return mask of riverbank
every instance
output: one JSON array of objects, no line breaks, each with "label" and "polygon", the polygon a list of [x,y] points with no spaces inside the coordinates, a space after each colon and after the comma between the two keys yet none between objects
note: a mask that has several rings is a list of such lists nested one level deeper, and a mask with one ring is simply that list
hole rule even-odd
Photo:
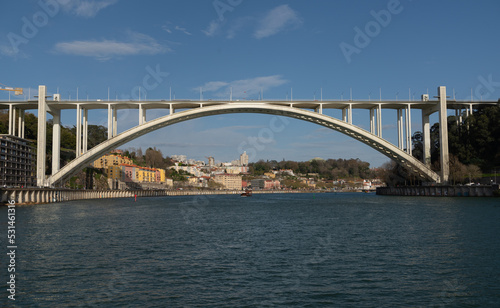
[{"label": "riverbank", "polygon": [[[7,188],[0,190],[0,202],[6,205],[9,201],[13,201],[18,205],[40,204],[79,200],[119,198],[133,198],[170,196],[213,195],[238,195],[242,193],[242,190],[104,190],[100,191],[96,190],[76,190],[60,189],[38,188]],[[325,191],[284,190],[263,190],[261,191],[253,191],[253,194],[268,194],[291,193],[300,193],[327,192]]]},{"label": "riverbank", "polygon": [[491,197],[498,196],[498,185],[483,185],[481,186],[416,186],[394,187],[381,187],[377,188],[376,193],[377,195],[394,196],[422,196],[445,197]]}]

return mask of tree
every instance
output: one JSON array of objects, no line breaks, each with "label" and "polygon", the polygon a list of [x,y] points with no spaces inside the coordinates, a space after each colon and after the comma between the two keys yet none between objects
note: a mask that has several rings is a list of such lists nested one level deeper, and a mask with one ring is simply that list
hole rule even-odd
[{"label": "tree", "polygon": [[466,168],[466,172],[468,176],[468,179],[470,183],[477,179],[482,177],[482,173],[480,168],[478,166],[474,165],[468,165]]},{"label": "tree", "polygon": [[161,150],[157,150],[155,146],[154,148],[149,147],[146,151],[145,155],[145,159],[146,165],[155,168],[165,168],[164,164],[165,165],[163,157]]}]

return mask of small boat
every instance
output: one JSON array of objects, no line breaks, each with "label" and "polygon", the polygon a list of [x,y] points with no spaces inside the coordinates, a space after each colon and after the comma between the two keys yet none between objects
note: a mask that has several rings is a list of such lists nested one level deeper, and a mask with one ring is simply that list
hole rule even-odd
[{"label": "small boat", "polygon": [[247,189],[246,191],[245,189],[245,192],[240,194],[241,197],[251,197],[252,195],[252,191]]}]

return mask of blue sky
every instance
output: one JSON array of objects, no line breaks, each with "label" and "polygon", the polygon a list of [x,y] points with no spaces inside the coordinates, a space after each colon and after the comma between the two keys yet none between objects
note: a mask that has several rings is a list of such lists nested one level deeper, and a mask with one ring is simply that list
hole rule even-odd
[{"label": "blue sky", "polygon": [[[457,99],[470,99],[472,88],[475,99],[498,99],[500,93],[496,80],[500,80],[498,54],[500,43],[498,38],[500,1],[333,1],[329,0],[303,1],[217,0],[211,1],[42,0],[38,1],[5,1],[0,14],[0,83],[10,86],[36,89],[39,84],[47,85],[49,94],[59,91],[63,99],[76,98],[78,88],[78,98],[107,99],[109,89],[111,98],[137,98],[140,86],[142,99],[169,99],[170,89],[177,99],[199,99],[199,87],[203,88],[204,99],[228,98],[229,87],[233,87],[233,98],[258,99],[262,88],[265,99],[289,99],[293,87],[293,99],[319,99],[322,88],[323,99],[347,98],[352,87],[353,99],[378,99],[381,88],[383,99],[408,98],[417,99],[427,91],[434,97],[437,86],[446,85],[451,96],[453,90]],[[189,121],[156,131],[131,142],[123,148],[157,146],[165,155],[184,154],[197,159],[213,156],[220,161],[236,159],[246,140],[255,137],[274,120],[269,115],[239,114],[210,117]],[[263,159],[307,160],[314,157],[331,158],[361,158],[376,167],[389,160],[374,150],[339,133],[308,123],[290,119],[284,129],[276,133],[257,149],[252,160]],[[390,142],[396,143],[396,113],[383,110],[383,134]],[[123,131],[137,124],[137,111],[119,112],[119,130]],[[353,115],[353,123],[368,129],[368,112],[356,110]],[[90,114],[90,124],[107,124],[105,113],[93,110]],[[63,125],[75,124],[75,112],[68,111],[63,114]],[[161,72],[156,83],[145,84],[144,79],[152,71]],[[161,110],[149,110],[147,116],[150,120],[168,113]],[[413,112],[413,131],[420,129],[420,113]],[[8,94],[2,91],[0,99],[8,99]]]}]

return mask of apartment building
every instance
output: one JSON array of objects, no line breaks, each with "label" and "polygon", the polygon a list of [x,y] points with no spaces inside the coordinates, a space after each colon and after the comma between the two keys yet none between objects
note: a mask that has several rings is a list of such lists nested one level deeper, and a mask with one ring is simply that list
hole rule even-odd
[{"label": "apartment building", "polygon": [[31,142],[25,139],[9,135],[0,135],[0,186],[16,186],[23,187],[36,186],[36,159],[35,148],[30,145]]}]

